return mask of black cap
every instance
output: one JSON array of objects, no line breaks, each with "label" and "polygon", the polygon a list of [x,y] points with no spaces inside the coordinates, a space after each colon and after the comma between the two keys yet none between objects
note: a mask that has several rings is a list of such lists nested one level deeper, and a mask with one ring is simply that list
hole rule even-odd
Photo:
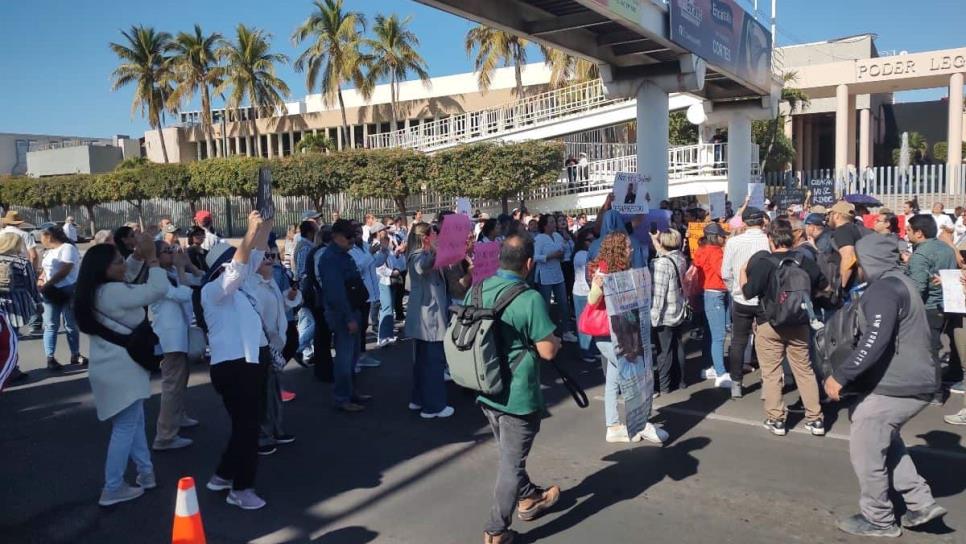
[{"label": "black cap", "polygon": [[811,213],[806,216],[804,223],[807,225],[825,225],[825,215],[818,213]]},{"label": "black cap", "polygon": [[332,234],[334,235],[338,234],[350,238],[354,236],[357,229],[349,219],[339,219],[333,223],[331,230]]},{"label": "black cap", "polygon": [[741,218],[743,222],[747,222],[750,220],[763,220],[765,216],[764,212],[760,208],[748,206],[743,212]]},{"label": "black cap", "polygon": [[717,223],[713,222],[704,227],[703,232],[705,236],[714,235],[723,237],[727,235],[726,231]]}]

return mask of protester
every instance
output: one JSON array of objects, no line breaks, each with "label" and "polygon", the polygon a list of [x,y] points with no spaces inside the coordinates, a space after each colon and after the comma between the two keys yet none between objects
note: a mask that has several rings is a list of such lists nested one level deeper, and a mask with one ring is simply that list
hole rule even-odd
[{"label": "protester", "polygon": [[121,255],[125,260],[131,255],[132,255],[136,246],[136,234],[133,228],[128,226],[122,226],[115,230],[113,236],[114,244]]},{"label": "protester", "polygon": [[834,229],[832,234],[834,247],[840,255],[840,277],[841,285],[848,291],[858,283],[855,271],[857,262],[854,247],[857,241],[863,237],[866,232],[855,221],[855,206],[845,201],[839,201],[831,209],[829,216],[829,225]]},{"label": "protester", "polygon": [[577,338],[570,330],[570,311],[564,274],[561,263],[566,254],[565,245],[568,245],[558,230],[557,224],[552,215],[545,214],[540,216],[537,225],[539,233],[534,238],[536,267],[534,273],[534,281],[549,308],[551,304],[551,294],[556,301],[560,317],[558,323],[558,327],[562,334],[562,339],[567,342],[577,342]]},{"label": "protester", "polygon": [[[333,337],[331,329],[326,318],[322,286],[319,281],[321,259],[327,249],[332,243],[332,229],[328,225],[320,229],[315,238],[315,246],[308,253],[305,258],[304,273],[299,280],[303,299],[303,308],[308,308],[311,313],[311,318],[314,324],[314,334],[311,339],[312,358],[302,360],[302,352],[301,335],[297,346],[295,358],[296,362],[302,361],[303,367],[309,364],[313,365],[313,374],[317,380],[330,383],[334,381],[334,360],[332,354]],[[299,312],[299,321],[304,317]]]},{"label": "protester", "polygon": [[561,261],[561,267],[564,275],[565,291],[567,293],[569,310],[571,316],[574,312],[573,301],[570,295],[572,292],[575,280],[575,275],[573,257],[575,250],[575,241],[574,236],[569,227],[566,215],[558,215],[556,218],[557,232],[563,239],[563,245],[564,255]]},{"label": "protester", "polygon": [[483,223],[477,239],[478,242],[483,243],[497,241],[500,237],[502,233],[498,220],[494,219],[486,219]]},{"label": "protester", "polygon": [[17,368],[18,362],[18,340],[16,332],[14,328],[9,321],[4,310],[0,307],[0,392],[10,381],[14,372],[20,370]]},{"label": "protester", "polygon": [[371,323],[375,325],[376,321],[372,315],[372,309],[379,303],[378,276],[375,270],[383,263],[376,260],[373,255],[373,250],[368,233],[374,229],[383,227],[375,222],[375,217],[370,214],[367,219],[372,225],[366,230],[365,225],[357,227],[355,242],[349,250],[349,254],[355,263],[366,290],[366,299],[359,311],[361,320],[359,333],[360,355],[355,363],[354,372],[361,368],[371,368],[380,366],[382,362],[366,353],[367,333]]},{"label": "protester", "polygon": [[[17,331],[22,327],[27,326],[36,314],[37,308],[41,303],[41,297],[37,287],[37,278],[33,266],[25,256],[24,243],[22,238],[11,232],[0,233],[0,308],[14,336],[18,336]],[[7,383],[16,383],[28,378],[15,362],[7,377]]]},{"label": "protester", "polygon": [[104,229],[96,232],[92,240],[93,245],[101,244],[105,244],[114,245],[113,233],[110,230]]},{"label": "protester", "polygon": [[[318,225],[313,220],[303,220],[299,226],[299,236],[292,254],[291,266],[297,281],[302,282],[306,277],[311,266],[315,261],[310,259],[309,255],[316,246],[316,239],[318,231]],[[295,356],[297,361],[309,362],[315,354],[314,347],[314,341],[316,330],[316,322],[312,306],[317,302],[313,296],[302,305],[298,312],[298,348]]]},{"label": "protester", "polygon": [[206,234],[204,230],[200,227],[195,226],[188,231],[186,240],[187,244],[186,253],[191,264],[196,268],[204,272],[208,271],[206,259],[208,251],[202,247]]},{"label": "protester", "polygon": [[940,202],[933,203],[931,216],[935,223],[937,228],[937,236],[943,232],[952,233],[955,229],[952,218],[944,212],[945,206]]},{"label": "protester", "polygon": [[726,333],[728,300],[727,289],[721,277],[723,249],[727,239],[725,230],[716,223],[711,223],[704,227],[704,243],[700,245],[693,258],[693,264],[699,271],[699,276],[703,293],[704,312],[708,323],[709,337],[705,343],[710,355],[713,367],[709,370],[713,372],[716,387],[731,388],[732,380],[724,364],[724,342]]},{"label": "protester", "polygon": [[838,528],[852,535],[896,537],[900,536],[890,495],[890,487],[901,495],[907,510],[901,521],[903,527],[917,527],[944,515],[946,511],[936,503],[926,482],[917,472],[900,435],[903,426],[927,406],[938,385],[933,361],[930,356],[928,324],[925,308],[915,283],[899,270],[897,245],[883,236],[873,234],[858,240],[855,247],[859,265],[868,286],[859,303],[864,315],[877,317],[869,320],[856,349],[839,365],[825,382],[824,388],[830,399],[839,400],[844,388],[859,394],[859,401],[850,411],[850,458],[860,486],[859,514],[839,521]]},{"label": "protester", "polygon": [[431,226],[425,223],[416,223],[411,229],[407,243],[407,271],[410,281],[410,294],[404,330],[407,336],[414,339],[414,354],[413,385],[409,410],[420,410],[420,416],[426,419],[450,417],[456,411],[448,405],[444,379],[445,361],[442,341],[448,324],[448,307],[449,297],[443,272],[434,268],[436,256],[435,237],[430,236]]},{"label": "protester", "polygon": [[821,253],[829,253],[835,250],[832,241],[832,232],[826,229],[826,219],[824,214],[814,213],[810,213],[804,220],[806,237],[811,244]]},{"label": "protester", "polygon": [[390,235],[388,227],[376,230],[376,262],[382,263],[375,269],[378,277],[379,303],[378,321],[376,326],[377,338],[377,346],[382,347],[396,342],[397,338],[394,333],[392,281],[399,278],[401,269],[405,268],[405,259]]},{"label": "protester", "polygon": [[[548,511],[559,499],[560,489],[556,484],[542,489],[532,482],[526,470],[526,461],[540,426],[544,405],[540,376],[540,360],[553,360],[560,349],[560,339],[554,335],[555,326],[550,317],[545,299],[535,291],[528,290],[516,297],[500,316],[499,331],[504,343],[508,360],[519,360],[508,384],[498,396],[479,396],[478,401],[489,423],[500,452],[499,464],[490,515],[484,533],[484,544],[512,544],[517,533],[509,529],[515,509],[522,521],[533,521]],[[511,233],[504,242],[500,254],[500,269],[496,275],[483,281],[482,300],[484,307],[493,307],[502,292],[525,279],[534,265],[534,244],[529,238]],[[410,245],[416,247],[420,241],[418,236]]]},{"label": "protester", "polygon": [[74,318],[73,299],[79,271],[80,255],[77,247],[70,243],[63,231],[59,227],[51,226],[41,231],[41,242],[45,249],[42,265],[42,273],[37,283],[39,290],[43,297],[44,341],[44,348],[47,359],[47,368],[59,372],[63,367],[55,358],[57,339],[62,319],[71,355],[70,365],[86,365],[88,360],[80,354],[79,337]]},{"label": "protester", "polygon": [[73,216],[67,216],[64,223],[63,228],[65,234],[71,243],[77,243],[78,239],[78,230]]},{"label": "protester", "polygon": [[682,243],[681,233],[672,229],[651,236],[656,255],[653,264],[653,294],[650,315],[651,324],[659,342],[659,351],[657,357],[659,394],[669,394],[671,389],[671,368],[676,357],[678,365],[678,389],[686,389],[685,365],[686,361],[683,337],[684,327],[687,323],[689,310],[683,289],[683,278],[688,266],[680,250]]},{"label": "protester", "polygon": [[40,257],[37,248],[37,242],[32,234],[20,228],[25,225],[25,222],[17,211],[8,210],[2,220],[3,227],[0,231],[0,233],[11,233],[21,238],[23,242],[23,251],[22,255],[33,265],[36,271],[40,268]]},{"label": "protester", "polygon": [[[105,463],[105,483],[98,502],[103,507],[141,497],[146,490],[157,486],[145,432],[144,400],[151,396],[150,373],[132,359],[125,347],[107,339],[119,335],[128,335],[146,319],[145,307],[163,298],[170,286],[165,273],[159,266],[154,243],[151,237],[143,235],[136,241],[150,269],[145,285],[132,285],[125,282],[126,265],[117,248],[108,244],[96,245],[89,249],[79,267],[75,306],[79,329],[90,336],[91,360],[88,376],[93,394],[98,420],[111,420],[112,430]],[[136,486],[131,486],[123,480],[129,457],[137,468]]]},{"label": "protester", "polygon": [[[593,240],[593,231],[588,228],[580,231],[576,234],[575,251],[573,260],[575,281],[572,290],[575,315],[579,317],[583,312],[586,305],[590,289],[587,273],[588,255],[588,250]],[[592,348],[592,337],[578,330],[578,339],[582,360],[588,363],[595,363],[597,359]]]},{"label": "protester", "polygon": [[213,224],[213,220],[211,212],[206,210],[200,210],[195,213],[194,220],[195,226],[201,227],[204,230],[205,238],[201,245],[202,249],[209,251],[216,245],[224,242],[220,235],[214,230]]}]

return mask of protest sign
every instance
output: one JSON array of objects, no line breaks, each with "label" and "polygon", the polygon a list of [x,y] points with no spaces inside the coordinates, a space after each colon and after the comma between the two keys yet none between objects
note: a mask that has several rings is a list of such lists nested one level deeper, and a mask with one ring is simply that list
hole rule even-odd
[{"label": "protest sign", "polygon": [[943,311],[946,313],[966,313],[966,294],[961,283],[961,270],[940,270],[939,273],[941,281],[943,297]]},{"label": "protest sign", "polygon": [[879,214],[870,214],[872,213],[862,216],[862,220],[865,227],[871,230],[874,229],[875,225],[879,218]]},{"label": "protest sign", "polygon": [[789,209],[792,205],[803,205],[805,198],[804,190],[799,189],[784,189],[776,195],[775,201],[779,210],[782,211]]},{"label": "protest sign", "polygon": [[274,218],[275,208],[272,193],[272,186],[273,182],[270,168],[262,166],[259,170],[255,208],[260,214],[263,220],[268,220]]},{"label": "protest sign", "polygon": [[436,242],[436,251],[435,268],[439,269],[459,262],[466,256],[468,235],[472,232],[473,227],[469,217],[462,214],[452,214],[444,217],[440,228],[439,236]]},{"label": "protest sign", "polygon": [[469,216],[471,207],[470,200],[464,197],[458,197],[456,205],[456,213],[465,215]]},{"label": "protest sign", "polygon": [[502,243],[494,241],[495,242],[475,243],[473,250],[472,284],[475,285],[487,278],[495,275],[499,267],[499,256]]},{"label": "protest sign", "polygon": [[748,183],[749,206],[764,209],[764,183]]},{"label": "protest sign", "polygon": [[712,219],[725,218],[726,214],[726,192],[713,192],[708,195],[710,203],[709,217]]},{"label": "protest sign", "polygon": [[647,214],[649,207],[649,178],[635,173],[619,172],[615,174],[614,189],[614,199],[612,203],[612,208],[622,214],[632,215]]},{"label": "protest sign", "polygon": [[694,255],[698,248],[699,239],[704,236],[704,228],[711,222],[690,222],[688,224],[687,239],[690,252],[690,255]]},{"label": "protest sign", "polygon": [[635,229],[633,233],[634,238],[643,243],[648,247],[651,245],[650,232],[659,232],[669,229],[671,210],[658,209],[649,211]]},{"label": "protest sign", "polygon": [[836,203],[835,191],[835,183],[833,179],[827,178],[822,179],[813,179],[809,180],[808,185],[811,195],[811,205],[820,205],[829,208]]}]

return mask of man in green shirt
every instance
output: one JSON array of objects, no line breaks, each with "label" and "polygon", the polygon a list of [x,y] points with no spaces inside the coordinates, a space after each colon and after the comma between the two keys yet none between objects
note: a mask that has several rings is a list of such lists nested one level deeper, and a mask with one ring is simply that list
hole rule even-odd
[{"label": "man in green shirt", "polygon": [[[526,460],[539,428],[544,405],[540,380],[540,360],[552,360],[560,349],[560,339],[554,335],[555,325],[551,319],[545,301],[539,293],[531,289],[517,296],[501,315],[500,337],[508,349],[507,360],[514,361],[522,350],[528,350],[513,372],[510,384],[500,395],[481,396],[477,399],[490,424],[500,450],[500,461],[491,514],[484,533],[484,544],[511,544],[517,534],[509,529],[513,513],[516,509],[521,520],[530,521],[535,520],[559,500],[560,488],[555,485],[542,489],[531,482],[526,470]],[[500,269],[496,275],[483,281],[482,302],[485,307],[493,307],[498,296],[507,288],[525,279],[533,267],[534,246],[531,237],[512,234],[504,241],[500,255]]]}]

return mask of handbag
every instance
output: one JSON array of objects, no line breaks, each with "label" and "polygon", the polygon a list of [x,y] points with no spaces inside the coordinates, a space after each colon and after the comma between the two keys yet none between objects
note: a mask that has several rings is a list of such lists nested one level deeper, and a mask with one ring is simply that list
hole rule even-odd
[{"label": "handbag", "polygon": [[207,344],[207,338],[205,333],[200,327],[194,326],[188,326],[188,339],[187,358],[189,362],[194,362],[201,361],[204,357]]},{"label": "handbag", "polygon": [[119,326],[131,330],[129,334],[119,333],[99,323],[97,335],[106,341],[125,349],[132,360],[149,372],[154,372],[160,369],[160,364],[163,357],[163,351],[160,345],[160,341],[153,329],[147,315],[147,309],[145,309],[145,317],[139,324],[132,329],[118,322],[102,312],[98,311],[100,315]]},{"label": "handbag", "polygon": [[[678,284],[682,291],[682,300],[683,310],[681,320],[671,326],[678,326],[682,324],[690,322],[694,316],[693,308],[689,300],[686,295],[685,288],[685,283],[681,275],[681,273],[675,261],[669,257],[665,256],[659,257],[669,259],[676,273],[675,275],[678,281]],[[665,297],[665,307],[662,311],[662,316],[666,308],[667,300]]]},{"label": "handbag", "polygon": [[583,334],[594,337],[610,336],[610,325],[603,297],[594,304],[587,304],[582,311],[578,319],[578,331]]},{"label": "handbag", "polygon": [[41,289],[41,293],[46,301],[52,304],[61,305],[70,302],[72,292],[67,288],[60,288],[51,283],[46,283]]}]

